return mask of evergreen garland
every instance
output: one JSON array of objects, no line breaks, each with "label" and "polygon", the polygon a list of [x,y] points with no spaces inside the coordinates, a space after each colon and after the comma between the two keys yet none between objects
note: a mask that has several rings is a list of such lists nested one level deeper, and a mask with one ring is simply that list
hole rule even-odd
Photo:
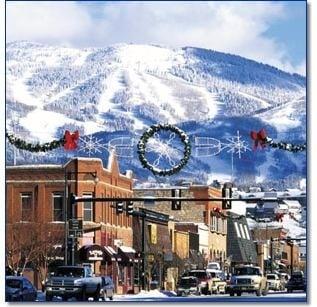
[{"label": "evergreen garland", "polygon": [[271,138],[267,137],[264,139],[264,143],[268,145],[273,148],[276,148],[292,152],[297,153],[295,152],[300,152],[306,150],[306,144],[296,145],[290,143],[282,142],[277,142],[279,143],[274,142]]},{"label": "evergreen garland", "polygon": [[[139,159],[143,167],[149,169],[154,175],[165,176],[169,176],[174,174],[181,170],[187,163],[190,157],[191,153],[191,147],[190,143],[189,138],[184,131],[172,125],[168,124],[156,124],[158,125],[153,125],[148,128],[141,137],[139,141],[137,146]],[[146,145],[148,141],[154,134],[160,130],[171,131],[178,135],[184,145],[184,156],[176,166],[169,169],[165,169],[163,170],[153,166],[147,160],[145,156]]]},{"label": "evergreen garland", "polygon": [[37,143],[37,144],[28,143],[22,139],[18,138],[13,135],[6,132],[6,136],[10,144],[14,145],[17,148],[22,150],[26,150],[32,152],[46,152],[60,147],[64,145],[65,141],[64,137],[58,140],[53,140],[53,141],[42,144]]}]

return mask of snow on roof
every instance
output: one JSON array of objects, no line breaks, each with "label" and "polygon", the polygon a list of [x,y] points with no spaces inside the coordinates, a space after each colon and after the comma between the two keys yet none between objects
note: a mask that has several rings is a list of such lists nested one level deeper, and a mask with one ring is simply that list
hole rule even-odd
[{"label": "snow on roof", "polygon": [[301,204],[296,200],[283,200],[284,204],[288,205],[288,207],[297,208],[301,208]]},{"label": "snow on roof", "polygon": [[136,252],[132,247],[121,245],[123,246],[118,247],[123,251],[121,252],[128,253],[134,253]]},{"label": "snow on roof", "polygon": [[293,238],[299,238],[306,237],[306,228],[301,227],[298,222],[293,219],[288,216],[290,215],[285,215],[282,222],[277,222],[277,221],[265,223],[266,222],[259,222],[259,223],[253,220],[254,219],[247,218],[248,225],[250,229],[257,228],[267,228],[265,227],[275,228],[273,227],[279,228],[283,227],[284,228],[288,231],[288,236],[292,237]]},{"label": "snow on roof", "polygon": [[288,209],[288,205],[283,203],[280,203],[279,205],[279,209]]},{"label": "snow on roof", "polygon": [[63,168],[63,166],[59,164],[41,164],[33,165],[29,164],[31,165],[22,165],[10,166],[6,166],[6,169],[34,169],[47,168],[52,169],[56,168],[61,169]]}]

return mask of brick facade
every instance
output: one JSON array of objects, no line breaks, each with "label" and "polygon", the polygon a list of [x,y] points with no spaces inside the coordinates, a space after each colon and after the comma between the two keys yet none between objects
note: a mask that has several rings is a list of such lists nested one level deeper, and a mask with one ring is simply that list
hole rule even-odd
[{"label": "brick facade", "polygon": [[[67,182],[67,194],[73,193],[79,197],[126,197],[132,195],[132,175],[129,170],[125,175],[120,174],[118,165],[115,155],[110,155],[108,167],[104,168],[101,159],[79,158],[72,159],[64,165],[32,165],[10,166],[6,168],[6,221],[7,249],[11,242],[13,225],[19,225],[24,218],[26,210],[22,211],[21,207],[31,209],[27,211],[32,216],[28,220],[30,226],[32,221],[44,225],[48,229],[59,229],[61,233],[60,243],[64,244],[64,229],[65,223],[64,219],[65,205],[64,198],[66,182]],[[78,240],[78,249],[85,244],[97,244],[103,246],[112,246],[115,250],[114,240],[120,239],[123,245],[132,247],[133,242],[132,229],[132,217],[125,213],[117,215],[114,208],[110,208],[111,203],[97,202],[93,204],[87,202],[86,206],[82,203],[77,203],[72,210],[69,203],[67,210],[68,219],[72,213],[73,218],[84,219],[84,237]],[[93,267],[96,274],[100,273],[101,261],[94,263]],[[44,231],[42,236],[47,236],[50,231]],[[53,204],[57,201],[60,207]],[[132,273],[125,272],[126,276]],[[23,201],[27,205],[22,205]]]}]

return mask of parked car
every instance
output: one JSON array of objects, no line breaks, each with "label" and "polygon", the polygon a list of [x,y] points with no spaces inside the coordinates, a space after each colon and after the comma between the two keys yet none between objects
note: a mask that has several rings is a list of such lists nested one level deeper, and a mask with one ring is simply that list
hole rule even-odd
[{"label": "parked car", "polygon": [[46,301],[51,301],[54,296],[60,296],[63,300],[67,300],[69,298],[74,297],[78,300],[83,301],[88,300],[89,297],[93,297],[95,301],[99,300],[102,281],[101,277],[95,277],[93,276],[91,268],[87,266],[58,266],[54,272],[52,272],[45,285],[46,293]]},{"label": "parked car", "polygon": [[299,271],[293,273],[290,278],[286,285],[287,291],[288,292],[290,293],[294,291],[295,290],[302,290],[306,292],[307,285],[306,284],[306,279],[303,273],[304,272]]},{"label": "parked car", "polygon": [[30,281],[26,278],[22,276],[6,276],[5,295],[5,299],[7,302],[16,301],[35,301],[37,297],[37,291]]},{"label": "parked car", "polygon": [[101,276],[101,284],[100,295],[104,300],[105,302],[108,297],[111,301],[113,300],[114,290],[114,286],[112,278],[108,276]]},{"label": "parked car", "polygon": [[235,294],[240,297],[243,292],[254,292],[257,296],[266,295],[268,290],[267,280],[260,268],[255,266],[249,265],[242,265],[238,266],[234,269],[234,273],[231,278],[230,284],[228,287],[228,291],[231,297]]},{"label": "parked car", "polygon": [[207,294],[211,293],[211,279],[210,274],[205,271],[207,270],[191,270],[185,275],[188,276],[193,276],[197,278],[199,282],[200,293],[204,294],[208,295]]},{"label": "parked car", "polygon": [[278,291],[283,290],[283,284],[282,286],[281,281],[278,275],[273,273],[271,273],[266,275],[268,285],[268,289],[271,290]]},{"label": "parked car", "polygon": [[192,276],[185,276],[187,277],[182,277],[177,287],[177,296],[192,295],[190,294],[199,295],[201,294],[199,285],[199,281],[196,277]]}]

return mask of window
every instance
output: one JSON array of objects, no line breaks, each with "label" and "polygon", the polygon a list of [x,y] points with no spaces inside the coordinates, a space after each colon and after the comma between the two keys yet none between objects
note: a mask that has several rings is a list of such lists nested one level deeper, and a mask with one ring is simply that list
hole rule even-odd
[{"label": "window", "polygon": [[21,196],[21,220],[24,221],[31,221],[33,213],[32,196],[32,194],[30,193],[22,193]]},{"label": "window", "polygon": [[237,222],[234,222],[236,233],[239,238],[241,238],[239,227]]},{"label": "window", "polygon": [[250,237],[248,229],[246,224],[244,224],[244,228],[247,239],[250,240]]},{"label": "window", "polygon": [[217,223],[217,217],[212,215],[211,218],[211,231],[217,231],[218,226]]},{"label": "window", "polygon": [[[93,202],[91,201],[84,201],[83,208],[83,220],[86,221],[93,221]],[[85,193],[84,192],[83,197],[92,197],[92,194],[90,193]]]},{"label": "window", "polygon": [[242,224],[239,224],[240,228],[240,231],[243,239],[246,239],[245,232],[244,234],[244,229]]},{"label": "window", "polygon": [[223,233],[226,234],[227,234],[227,221],[225,218],[223,221]]},{"label": "window", "polygon": [[222,219],[221,218],[217,218],[218,222],[217,225],[218,223],[218,229],[217,230],[218,232],[222,232]]},{"label": "window", "polygon": [[53,193],[53,221],[62,221],[64,220],[63,203],[63,194],[61,193]]}]

